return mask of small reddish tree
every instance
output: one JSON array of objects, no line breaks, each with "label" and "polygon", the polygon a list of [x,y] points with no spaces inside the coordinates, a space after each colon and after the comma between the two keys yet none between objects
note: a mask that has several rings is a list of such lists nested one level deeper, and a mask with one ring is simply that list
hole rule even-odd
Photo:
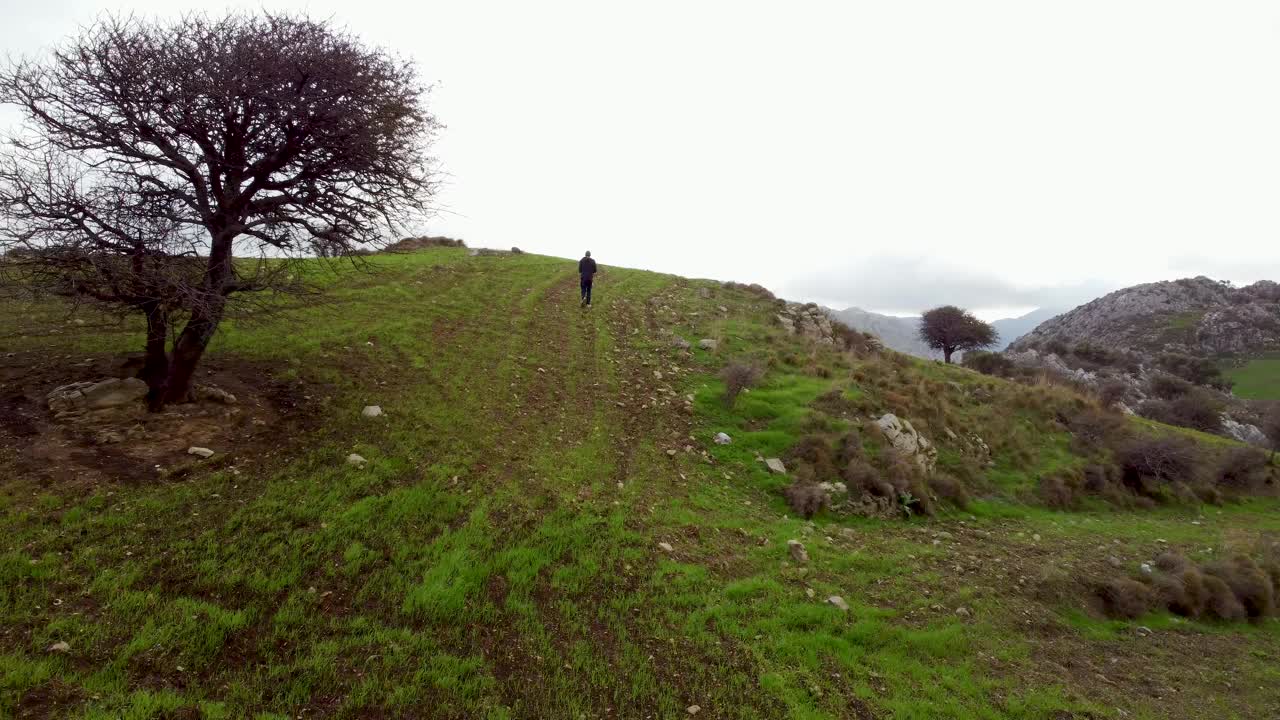
[{"label": "small reddish tree", "polygon": [[998,333],[992,326],[980,320],[967,311],[957,307],[948,305],[929,310],[922,316],[919,334],[922,340],[930,347],[943,352],[945,361],[951,363],[953,354],[957,351],[979,350],[994,345],[998,339]]},{"label": "small reddish tree", "polygon": [[[0,103],[15,104],[26,116],[26,130],[0,154],[0,246],[7,275],[20,287],[51,291],[147,317],[148,329],[146,372],[152,408],[190,399],[195,368],[234,299],[255,291],[290,291],[298,287],[286,258],[350,256],[397,233],[425,213],[435,185],[426,153],[438,124],[420,104],[423,93],[413,65],[367,45],[330,23],[293,16],[232,14],[217,20],[191,14],[172,24],[108,17],[41,61],[23,60],[0,72]],[[186,321],[167,353],[165,339],[179,318]]]}]

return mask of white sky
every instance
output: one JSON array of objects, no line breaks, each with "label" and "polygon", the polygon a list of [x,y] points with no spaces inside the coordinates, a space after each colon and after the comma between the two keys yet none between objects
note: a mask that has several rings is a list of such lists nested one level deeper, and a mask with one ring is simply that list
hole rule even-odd
[{"label": "white sky", "polygon": [[775,2],[281,2],[214,4],[162,1],[0,0],[0,46],[12,53],[37,52],[108,9],[169,16],[190,8],[302,9],[343,22],[371,42],[415,57],[426,80],[437,83],[430,108],[448,126],[436,148],[449,182],[440,198],[444,212],[426,231],[465,238],[469,244],[576,257],[589,248],[601,263],[764,284],[789,298],[907,313],[946,302],[967,305],[990,317],[1040,305],[1070,306],[1122,285],[1201,274],[1242,283],[1280,276],[1280,3],[1219,1]]}]

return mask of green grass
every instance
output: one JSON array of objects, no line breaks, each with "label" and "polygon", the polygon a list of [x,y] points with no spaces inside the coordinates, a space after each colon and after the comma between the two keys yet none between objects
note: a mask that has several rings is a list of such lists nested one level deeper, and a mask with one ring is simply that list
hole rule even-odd
[{"label": "green grass", "polygon": [[1241,364],[1232,362],[1224,367],[1224,375],[1234,383],[1232,391],[1237,397],[1259,400],[1280,400],[1280,357],[1250,358]]},{"label": "green grass", "polygon": [[[1194,555],[1280,532],[1280,507],[1268,500],[1214,508],[1058,513],[1024,503],[1042,474],[1070,472],[1081,464],[1055,415],[1080,400],[1059,388],[1027,388],[928,361],[855,359],[784,336],[768,300],[706,282],[609,267],[598,279],[596,308],[578,309],[571,262],[536,256],[470,258],[461,250],[372,258],[372,273],[327,277],[325,301],[252,322],[229,322],[211,346],[209,362],[252,361],[309,399],[310,429],[226,465],[71,488],[19,472],[16,448],[0,453],[0,717],[55,697],[61,716],[86,718],[401,717],[483,718],[682,717],[697,703],[706,717],[767,718],[1259,717],[1275,704],[1276,626],[1230,626],[1146,620],[1168,643],[1135,639],[1132,623],[1106,623],[1036,599],[1029,578],[1046,565],[1075,568],[1114,552],[1131,564],[1166,545]],[[840,434],[886,412],[906,417],[938,445],[943,466],[981,471],[983,492],[967,511],[949,510],[938,520],[885,521],[821,514],[810,522],[794,517],[780,496],[785,479],[768,473],[755,456],[778,456],[814,429]],[[138,348],[139,327],[93,318],[71,333],[65,307],[12,303],[0,317],[6,348],[59,361]],[[1062,670],[1064,661],[1102,668],[1112,658],[1152,666],[1157,677],[1184,690],[1155,704],[1143,679],[1116,673],[1112,685]],[[729,359],[749,359],[767,369],[763,383],[726,407],[717,371]],[[682,356],[671,336],[719,339],[720,350]],[[816,411],[815,400],[834,390],[849,410],[844,416]],[[976,465],[967,435],[990,444],[992,467]],[[809,565],[795,566],[785,543],[797,537],[809,548]],[[387,417],[369,422],[358,411],[379,403]],[[370,460],[361,470],[343,462],[352,451]],[[46,652],[58,640],[72,645],[68,655]],[[824,601],[833,594],[850,604],[847,613]],[[1226,676],[1235,677],[1229,702],[1221,698]],[[721,430],[734,438],[730,446],[711,443]]]}]

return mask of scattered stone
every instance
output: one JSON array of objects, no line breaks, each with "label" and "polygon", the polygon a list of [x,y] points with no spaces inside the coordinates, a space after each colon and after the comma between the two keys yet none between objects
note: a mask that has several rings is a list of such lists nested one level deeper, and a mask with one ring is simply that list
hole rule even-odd
[{"label": "scattered stone", "polygon": [[806,588],[806,596],[811,599],[815,597],[816,594],[813,588]]},{"label": "scattered stone", "polygon": [[687,713],[691,716],[695,715],[699,713],[701,709],[699,705],[694,704],[689,706],[686,709]]},{"label": "scattered stone", "polygon": [[362,414],[363,416],[369,418],[373,418],[381,416],[384,414],[380,406],[374,405],[363,407]]},{"label": "scattered stone", "polygon": [[1145,637],[1149,636],[1154,633],[1151,628],[1144,626],[1138,626],[1134,631],[1141,637]]},{"label": "scattered stone", "polygon": [[346,461],[349,464],[359,467],[363,467],[368,461],[363,456],[353,453],[347,456]]},{"label": "scattered stone", "polygon": [[47,648],[47,652],[68,653],[72,650],[70,646],[66,641],[60,641],[51,645]]},{"label": "scattered stone", "polygon": [[727,307],[725,306],[719,306],[718,309],[721,313],[728,313],[729,311]]},{"label": "scattered stone", "polygon": [[235,395],[219,388],[209,385],[197,385],[195,389],[195,394],[198,400],[208,400],[229,405],[233,405],[237,403],[237,399]]},{"label": "scattered stone", "polygon": [[698,347],[703,350],[714,351],[718,348],[718,342],[713,339],[706,338],[699,340]]},{"label": "scattered stone", "polygon": [[792,539],[787,542],[792,559],[797,563],[804,564],[808,563],[809,559],[807,552],[803,544],[797,540]]},{"label": "scattered stone", "polygon": [[1041,540],[1041,536],[1037,533],[1032,535],[1032,539],[1033,541],[1038,542]]},{"label": "scattered stone", "polygon": [[785,465],[779,458],[770,458],[765,461],[768,470],[772,473],[785,475],[787,472]]},{"label": "scattered stone", "polygon": [[1122,567],[1123,565],[1122,561],[1118,558],[1114,556],[1110,556],[1108,559],[1108,563],[1113,567],[1118,569]]},{"label": "scattered stone", "polygon": [[670,543],[664,542],[660,542],[658,545],[659,548],[664,551],[670,553],[674,551],[673,547]]},{"label": "scattered stone", "polygon": [[968,618],[972,616],[972,612],[966,607],[961,606],[956,608],[955,614],[961,617]]},{"label": "scattered stone", "polygon": [[832,605],[845,612],[849,611],[849,607],[845,600],[842,597],[833,595],[827,598],[827,603]]},{"label": "scattered stone", "polygon": [[731,444],[732,440],[730,436],[723,432],[719,432],[715,437],[714,442],[718,445],[724,445]]},{"label": "scattered stone", "polygon": [[677,336],[672,340],[672,345],[677,348],[683,350],[687,350],[691,348],[691,343],[683,337]]},{"label": "scattered stone", "polygon": [[193,446],[188,449],[188,454],[198,456],[206,459],[213,456],[216,453],[212,450],[207,448]]},{"label": "scattered stone", "polygon": [[1144,574],[1148,575],[1153,574],[1153,568],[1151,564],[1146,562],[1140,563],[1140,571]]}]

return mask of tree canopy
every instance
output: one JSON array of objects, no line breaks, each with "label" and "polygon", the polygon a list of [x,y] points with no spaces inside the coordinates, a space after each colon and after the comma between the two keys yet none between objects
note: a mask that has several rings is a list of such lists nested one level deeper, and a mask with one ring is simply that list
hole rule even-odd
[{"label": "tree canopy", "polygon": [[[6,277],[20,285],[147,316],[148,332],[146,378],[153,408],[190,398],[193,372],[234,297],[256,291],[295,291],[298,285],[286,261],[291,258],[349,256],[384,242],[427,212],[436,186],[428,149],[439,125],[422,104],[424,93],[413,64],[363,42],[327,21],[269,14],[187,15],[172,23],[106,17],[44,58],[20,60],[0,72],[0,102],[16,105],[26,116],[25,128],[0,152],[0,242]],[[170,328],[185,318],[185,324],[166,353]]]},{"label": "tree canopy", "polygon": [[943,352],[945,361],[951,364],[953,354],[957,351],[975,350],[993,346],[998,340],[998,333],[991,325],[980,320],[967,311],[955,306],[948,305],[935,308],[926,312],[922,317],[919,333],[921,338],[929,347]]}]

